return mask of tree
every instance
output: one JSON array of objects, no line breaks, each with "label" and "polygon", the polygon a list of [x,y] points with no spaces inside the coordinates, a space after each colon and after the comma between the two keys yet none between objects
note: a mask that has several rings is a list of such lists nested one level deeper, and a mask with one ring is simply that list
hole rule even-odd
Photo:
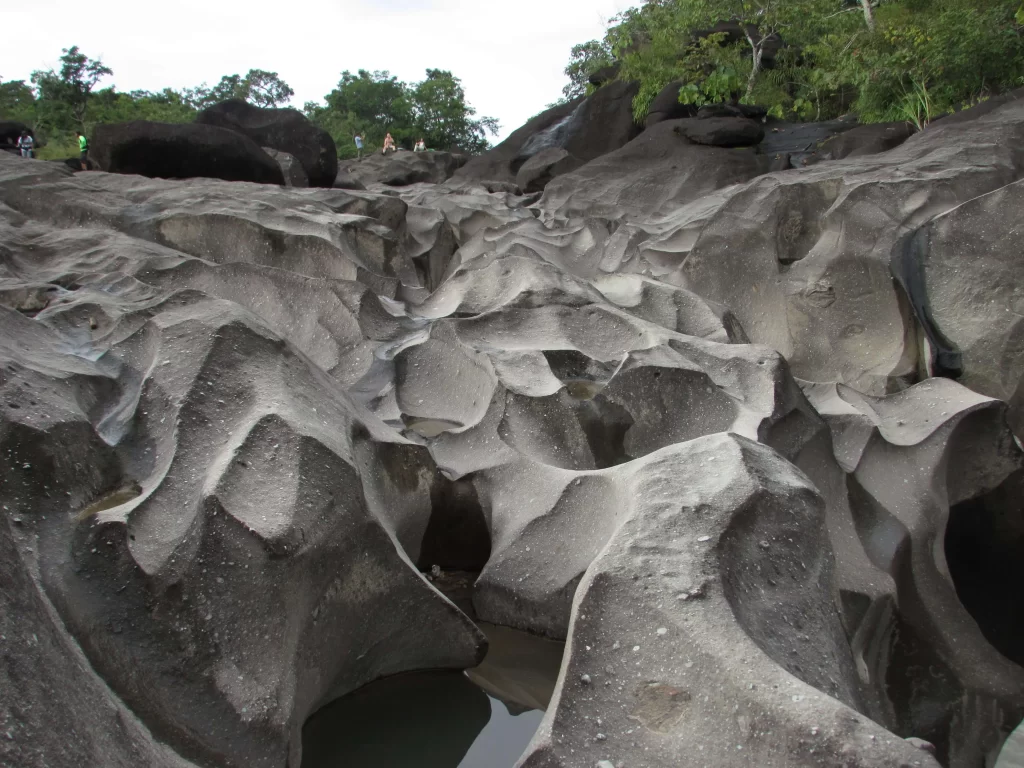
[{"label": "tree", "polygon": [[486,137],[488,133],[496,134],[498,130],[497,120],[489,117],[473,120],[476,110],[467,103],[461,81],[449,71],[426,69],[426,78],[412,89],[411,98],[414,107],[416,132],[425,139],[427,146],[442,150],[457,148],[467,151],[476,152],[484,150],[488,145]]},{"label": "tree", "polygon": [[202,109],[230,99],[240,99],[260,107],[277,107],[288,103],[294,94],[293,89],[274,72],[251,68],[244,77],[237,74],[223,76],[217,84],[211,88],[204,83],[197,87],[185,89],[182,94],[185,101],[197,109]]},{"label": "tree", "polygon": [[381,145],[387,132],[391,132],[398,143],[408,144],[415,139],[414,112],[408,86],[386,71],[373,71],[359,70],[357,75],[345,70],[335,89],[325,97],[325,105],[307,104],[305,110],[308,117],[331,134],[337,146],[340,158],[355,156],[353,138],[356,133],[362,134],[368,146]]},{"label": "tree", "polygon": [[563,95],[566,100],[571,100],[588,94],[590,76],[599,69],[612,64],[614,60],[611,49],[606,41],[592,40],[572,47],[570,61],[564,71],[570,82],[563,89]]},{"label": "tree", "polygon": [[[51,70],[34,72],[30,78],[37,90],[38,107],[42,109],[43,118],[58,128],[76,127],[80,130],[85,131],[85,119],[92,91],[102,78],[113,74],[112,70],[104,65],[102,61],[90,59],[75,46],[62,50],[60,73]],[[74,126],[66,125],[70,120]]]},{"label": "tree", "polygon": [[257,69],[250,69],[243,81],[247,92],[247,100],[259,107],[277,107],[288,103],[294,94],[294,90],[275,73]]},{"label": "tree", "polygon": [[32,89],[23,80],[13,81],[0,82],[0,119],[10,120],[30,124],[34,123],[35,115],[35,98]]},{"label": "tree", "polygon": [[479,151],[487,147],[486,135],[497,133],[499,123],[493,118],[485,117],[474,120],[475,110],[467,102],[461,81],[449,71],[428,69],[424,81],[409,85],[386,71],[345,71],[335,89],[325,97],[325,104],[307,103],[304,108],[307,117],[330,133],[337,144],[339,157],[345,158],[355,156],[354,135],[360,132],[368,146],[381,146],[386,133],[391,133],[398,145],[411,148],[416,139],[423,137],[431,148],[446,150],[454,146],[469,151]]},{"label": "tree", "polygon": [[115,123],[142,120],[170,123],[179,123],[192,122],[196,115],[196,110],[184,97],[181,93],[169,88],[157,93],[140,90],[125,93],[117,92],[113,87],[95,92],[90,102],[87,123]]},{"label": "tree", "polygon": [[[1019,0],[652,0],[615,18],[602,42],[622,64],[619,77],[641,83],[633,108],[638,121],[645,117],[650,100],[669,83],[681,79],[680,100],[695,104],[738,99],[768,107],[774,116],[802,119],[835,117],[852,109],[865,121],[906,120],[925,126],[932,115],[974,103],[992,93],[1024,84],[1024,9]],[[570,72],[570,89],[577,83]]]}]

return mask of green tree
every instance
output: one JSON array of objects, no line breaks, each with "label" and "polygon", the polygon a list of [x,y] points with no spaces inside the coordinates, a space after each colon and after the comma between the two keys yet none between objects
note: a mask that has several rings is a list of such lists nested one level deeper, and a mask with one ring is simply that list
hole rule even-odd
[{"label": "green tree", "polygon": [[277,73],[258,69],[250,69],[243,81],[248,93],[247,100],[259,107],[277,107],[288,103],[294,94],[293,89],[279,77]]},{"label": "green tree", "polygon": [[357,132],[362,135],[368,147],[380,147],[387,133],[391,133],[398,145],[410,149],[418,138],[424,138],[429,147],[437,149],[456,147],[469,151],[479,151],[487,147],[486,135],[497,133],[499,123],[492,117],[475,118],[475,109],[467,102],[461,81],[449,71],[428,69],[424,81],[410,85],[385,71],[344,71],[336,88],[326,96],[324,104],[308,103],[303,107],[308,118],[331,134],[338,148],[339,158],[350,158],[357,153],[352,139]]},{"label": "green tree", "polygon": [[20,122],[31,125],[35,122],[35,98],[32,88],[22,80],[0,82],[0,119]]},{"label": "green tree", "polygon": [[[906,119],[923,126],[932,115],[973,103],[993,92],[1024,84],[1024,13],[1019,0],[652,0],[613,19],[603,43],[623,65],[619,77],[641,83],[633,108],[638,119],[643,119],[651,99],[668,83],[681,79],[680,101],[698,104],[739,98],[768,107],[774,115],[801,119],[834,117],[853,108],[866,121]],[[710,35],[696,31],[714,29],[720,22],[733,22],[726,32]],[[780,39],[786,43],[767,64],[768,46],[778,47]],[[571,90],[580,81],[569,71]]]},{"label": "green tree", "polygon": [[139,90],[126,93],[118,92],[112,87],[95,92],[90,102],[87,119],[88,124],[126,122],[138,120],[171,123],[182,123],[194,121],[197,111],[181,93],[169,88],[157,93]]},{"label": "green tree", "polygon": [[230,99],[240,99],[263,108],[278,107],[288,103],[294,94],[293,89],[274,72],[251,68],[244,76],[236,74],[223,76],[217,84],[211,88],[204,84],[191,88],[184,89],[181,94],[184,101],[199,110]]},{"label": "green tree", "polygon": [[427,69],[425,79],[413,87],[410,95],[414,110],[416,133],[425,140],[428,147],[443,150],[458,148],[465,151],[478,152],[488,148],[487,134],[496,134],[498,130],[498,120],[489,117],[473,120],[476,110],[467,103],[461,81],[447,70]]},{"label": "green tree", "polygon": [[571,51],[569,63],[565,69],[565,73],[570,82],[563,88],[563,95],[565,100],[570,100],[587,95],[590,89],[589,79],[591,75],[599,69],[614,63],[611,48],[607,42],[602,40],[592,40],[585,43],[575,45]]},{"label": "green tree", "polygon": [[386,133],[391,132],[396,141],[410,146],[415,139],[415,113],[408,86],[386,71],[373,71],[359,70],[356,75],[346,70],[335,89],[325,97],[325,105],[306,103],[305,110],[307,116],[330,133],[335,140],[340,157],[351,157],[355,155],[353,138],[356,133],[362,134],[368,146],[381,146]]},{"label": "green tree", "polygon": [[52,70],[34,72],[30,78],[37,91],[37,121],[40,117],[48,127],[66,130],[77,129],[85,131],[86,116],[92,91],[102,78],[113,74],[112,70],[104,65],[102,61],[90,59],[75,45],[68,49],[64,49],[60,59],[61,65],[59,72]]}]

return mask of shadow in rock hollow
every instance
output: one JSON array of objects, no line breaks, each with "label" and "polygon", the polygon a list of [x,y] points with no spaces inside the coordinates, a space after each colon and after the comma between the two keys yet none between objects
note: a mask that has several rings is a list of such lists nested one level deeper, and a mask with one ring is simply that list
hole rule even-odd
[{"label": "shadow in rock hollow", "polygon": [[302,768],[334,768],[364,766],[378,768],[457,768],[491,717],[491,706],[487,695],[459,672],[417,672],[400,675],[374,682],[322,709],[307,722],[303,731],[303,753]]},{"label": "shadow in rock hollow", "polygon": [[464,674],[452,671],[420,671],[375,681],[321,709],[307,721],[303,731],[303,768],[511,768],[525,750],[538,727],[552,695],[565,645],[502,627],[483,624],[491,648],[482,665]]},{"label": "shadow in rock hollow", "polygon": [[945,551],[948,567],[960,600],[978,624],[986,638],[1001,654],[1018,665],[1024,665],[1024,535],[1024,472],[1016,472],[989,494],[963,502],[951,508],[945,539]]}]

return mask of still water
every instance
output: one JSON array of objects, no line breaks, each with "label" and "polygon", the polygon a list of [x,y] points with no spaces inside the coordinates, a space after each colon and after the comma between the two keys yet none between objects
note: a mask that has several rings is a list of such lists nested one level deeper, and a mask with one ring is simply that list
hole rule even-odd
[{"label": "still water", "polygon": [[491,644],[485,663],[465,674],[445,671],[408,673],[377,681],[323,708],[306,722],[303,733],[303,768],[512,768],[536,731],[551,696],[564,645],[500,627],[481,625]]}]

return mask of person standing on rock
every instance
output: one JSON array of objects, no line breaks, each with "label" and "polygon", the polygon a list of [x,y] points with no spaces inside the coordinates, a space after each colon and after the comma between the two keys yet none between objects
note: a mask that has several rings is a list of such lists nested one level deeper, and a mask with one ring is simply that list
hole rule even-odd
[{"label": "person standing on rock", "polygon": [[385,137],[384,144],[382,150],[382,155],[386,155],[389,151],[394,152],[396,151],[395,143],[392,135],[388,132]]},{"label": "person standing on rock", "polygon": [[17,143],[21,156],[27,158],[31,158],[33,155],[34,140],[27,130],[23,130]]},{"label": "person standing on rock", "polygon": [[357,150],[357,159],[361,159],[364,144],[363,143],[363,137],[358,132],[354,137],[354,142],[356,146]]},{"label": "person standing on rock", "polygon": [[78,131],[77,134],[79,143],[80,155],[80,159],[82,170],[84,171],[88,170],[88,143],[87,139],[82,131]]},{"label": "person standing on rock", "polygon": [[426,148],[425,143],[423,138],[420,138],[415,145],[414,152],[425,152]]}]

